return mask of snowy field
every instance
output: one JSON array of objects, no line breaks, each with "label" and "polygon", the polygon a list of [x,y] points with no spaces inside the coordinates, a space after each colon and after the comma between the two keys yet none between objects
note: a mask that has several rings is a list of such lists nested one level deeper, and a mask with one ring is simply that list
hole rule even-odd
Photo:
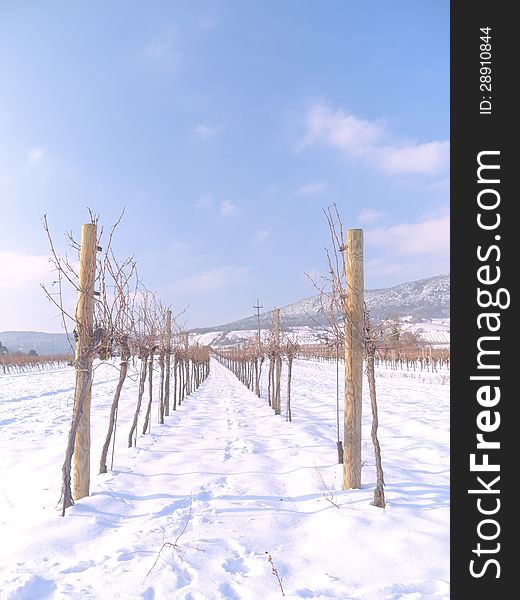
[{"label": "snowy field", "polygon": [[[450,347],[450,318],[441,318],[425,319],[417,323],[413,317],[406,317],[401,320],[401,327],[404,332],[416,333],[422,342],[438,347]],[[245,341],[256,341],[257,329],[248,329],[249,330],[214,331],[201,334],[190,334],[190,344],[210,345],[223,348],[236,346]],[[327,337],[327,330],[306,326],[283,326],[284,335],[302,345],[319,343],[323,343],[323,339]],[[267,330],[263,330],[263,337],[267,334]]]},{"label": "snowy field", "polygon": [[98,476],[98,462],[118,373],[110,364],[97,367],[93,389],[91,495],[68,510],[65,518],[59,517],[60,475],[71,412],[74,372],[69,368],[43,373],[0,376],[0,598],[9,600],[67,598],[121,599],[258,600],[284,597],[268,560],[270,554],[287,598],[390,600],[449,599],[449,375],[382,370],[378,377],[381,446],[386,483],[387,510],[371,506],[375,475],[370,433],[371,416],[366,381],[364,394],[363,488],[341,492],[342,468],[337,463],[335,420],[335,365],[308,361],[295,361],[293,381],[293,423],[288,423],[242,385],[227,369],[212,360],[209,378],[162,426],[153,421],[150,435],[138,437],[136,449],[125,446],[137,395],[137,383],[128,380],[121,399],[113,471]]}]

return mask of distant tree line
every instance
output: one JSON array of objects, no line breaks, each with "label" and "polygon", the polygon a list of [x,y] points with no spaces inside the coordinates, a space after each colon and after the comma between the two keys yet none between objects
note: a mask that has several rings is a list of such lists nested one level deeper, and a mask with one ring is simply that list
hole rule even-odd
[{"label": "distant tree line", "polygon": [[[0,343],[0,354],[2,355],[11,354],[8,348],[2,344],[1,340]],[[38,356],[38,353],[33,349],[26,353],[28,354],[26,355],[33,356]],[[26,354],[23,352],[20,351],[12,353],[13,354]]]}]

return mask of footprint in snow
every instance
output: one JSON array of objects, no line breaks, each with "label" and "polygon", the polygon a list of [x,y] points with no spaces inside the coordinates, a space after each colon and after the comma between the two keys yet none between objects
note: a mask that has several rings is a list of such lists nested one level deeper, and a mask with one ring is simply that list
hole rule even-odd
[{"label": "footprint in snow", "polygon": [[3,591],[6,595],[1,597],[5,597],[11,600],[30,600],[38,598],[40,600],[50,600],[55,597],[56,585],[54,581],[48,580],[40,576],[25,574],[11,582],[4,583],[3,587]]},{"label": "footprint in snow", "polygon": [[250,571],[245,563],[243,557],[237,553],[233,551],[233,556],[225,560],[222,564],[222,566],[226,572],[233,574],[244,574]]},{"label": "footprint in snow", "polygon": [[90,560],[86,561],[81,561],[78,563],[62,571],[63,574],[76,573],[83,572],[92,567],[96,564],[94,561]]},{"label": "footprint in snow", "polygon": [[228,583],[224,583],[219,586],[219,591],[222,595],[222,600],[241,600],[241,597],[235,589]]}]

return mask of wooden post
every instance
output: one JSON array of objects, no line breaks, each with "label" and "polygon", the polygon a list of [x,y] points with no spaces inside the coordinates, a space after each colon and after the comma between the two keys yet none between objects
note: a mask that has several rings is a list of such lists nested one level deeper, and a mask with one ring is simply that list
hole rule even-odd
[{"label": "wooden post", "polygon": [[260,367],[261,345],[260,311],[261,305],[259,305],[259,300],[257,297],[257,302],[255,306],[252,307],[256,309],[257,323],[257,340],[256,357],[254,362],[255,374],[255,391],[256,395],[260,398],[261,393],[260,386]]},{"label": "wooden post", "polygon": [[166,312],[166,322],[165,329],[166,343],[165,370],[164,393],[163,399],[165,412],[165,416],[169,416],[170,412],[170,374],[171,352],[171,321],[172,313],[169,308]]},{"label": "wooden post", "polygon": [[344,432],[343,489],[361,488],[361,438],[362,416],[362,391],[364,340],[364,275],[363,252],[363,229],[347,229],[346,258],[346,294],[345,335],[345,395],[344,418]]},{"label": "wooden post", "polygon": [[75,438],[74,450],[73,483],[72,497],[75,501],[89,495],[90,477],[90,416],[92,369],[92,355],[88,349],[92,340],[93,330],[94,289],[97,244],[97,236],[96,225],[92,223],[82,225],[80,249],[79,282],[78,297],[76,309],[76,329],[77,337],[75,353],[76,363],[76,380],[74,404],[75,412],[79,410],[81,414]]},{"label": "wooden post", "polygon": [[274,408],[275,414],[281,414],[281,403],[280,390],[281,368],[280,345],[280,308],[274,308],[274,325],[275,347],[274,381]]},{"label": "wooden post", "polygon": [[260,309],[264,307],[260,305],[259,304],[259,300],[257,297],[257,303],[252,307],[257,310],[256,311],[257,323],[257,351],[259,355],[261,351],[261,336],[260,315]]}]

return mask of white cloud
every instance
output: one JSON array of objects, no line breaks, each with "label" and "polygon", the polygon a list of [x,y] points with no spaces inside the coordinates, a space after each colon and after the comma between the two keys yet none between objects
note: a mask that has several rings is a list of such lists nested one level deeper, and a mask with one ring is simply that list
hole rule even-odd
[{"label": "white cloud", "polygon": [[236,206],[232,203],[228,201],[223,201],[220,203],[219,210],[219,214],[224,217],[232,216],[232,215],[236,213]]},{"label": "white cloud", "polygon": [[31,148],[27,156],[27,158],[28,162],[33,164],[38,163],[42,160],[47,151],[47,147],[35,147]]},{"label": "white cloud", "polygon": [[316,104],[309,109],[305,117],[306,132],[301,146],[323,145],[339,149],[348,156],[362,158],[389,174],[435,174],[444,172],[448,168],[449,158],[449,141],[432,141],[424,143],[394,137],[380,121],[369,121],[330,107],[322,102]]},{"label": "white cloud", "polygon": [[177,241],[174,241],[171,247],[172,251],[175,252],[183,253],[188,251],[192,248],[191,247],[190,245],[180,240],[175,240]]},{"label": "white cloud", "polygon": [[217,136],[221,131],[221,127],[214,127],[203,124],[198,124],[194,129],[195,132],[199,137],[207,139]]},{"label": "white cloud", "polygon": [[77,185],[78,174],[75,167],[62,156],[56,153],[54,148],[35,144],[18,147],[16,143],[0,139],[0,203],[8,203],[12,209],[16,211],[16,205],[20,202],[28,205],[43,202],[44,194],[48,193],[48,190],[37,189],[36,186],[48,186],[54,184],[58,184],[62,187]]},{"label": "white cloud", "polygon": [[265,241],[270,235],[270,229],[268,228],[263,228],[257,232],[256,237],[255,235],[255,240],[257,243],[261,243]]},{"label": "white cloud", "polygon": [[417,223],[403,223],[386,228],[379,228],[366,232],[367,244],[384,248],[390,248],[392,252],[402,255],[430,255],[438,257],[448,255],[450,239],[450,222],[449,215],[427,218]]},{"label": "white cloud", "polygon": [[37,285],[50,275],[52,268],[49,262],[49,256],[45,255],[28,255],[16,252],[0,252],[0,289],[9,291],[13,288],[24,286],[31,283]]},{"label": "white cloud", "polygon": [[216,213],[220,216],[225,218],[233,216],[237,211],[236,205],[231,202],[226,200],[217,203],[211,195],[203,195],[194,204],[195,208],[213,213]]},{"label": "white cloud", "polygon": [[326,186],[325,182],[319,181],[309,182],[303,185],[296,190],[296,193],[303,195],[313,195],[318,193],[324,190]]},{"label": "white cloud", "polygon": [[352,115],[347,114],[340,110],[334,111],[325,104],[319,103],[310,108],[306,116],[306,134],[303,145],[323,144],[339,148],[355,155],[363,154],[372,149],[385,132],[378,123],[360,119]]},{"label": "white cloud", "polygon": [[246,267],[240,267],[229,265],[222,267],[202,272],[192,276],[180,282],[178,287],[182,288],[183,291],[202,292],[240,283],[248,276],[250,270]]},{"label": "white cloud", "polygon": [[375,228],[366,231],[365,236],[367,248],[367,259],[365,273],[368,287],[373,287],[372,281],[379,287],[431,276],[444,272],[449,271],[450,239],[450,219],[445,206],[440,206],[435,213],[423,216],[417,222],[401,223],[392,226]]},{"label": "white cloud", "polygon": [[25,157],[25,163],[20,165],[20,173],[22,177],[28,177],[34,182],[39,185],[44,185],[50,182],[54,171],[55,161],[49,153],[48,148],[44,146],[34,146],[30,148]]},{"label": "white cloud", "polygon": [[381,211],[369,208],[368,209],[364,209],[360,211],[356,217],[359,222],[370,222],[378,220],[383,217],[384,213]]},{"label": "white cloud", "polygon": [[207,209],[211,208],[214,204],[212,197],[208,195],[202,195],[195,203],[195,207],[199,209]]},{"label": "white cloud", "polygon": [[445,141],[439,142],[435,141],[422,144],[411,144],[401,147],[395,147],[387,146],[380,149],[378,153],[380,157],[382,168],[386,171],[392,173],[406,173],[433,174],[441,172],[448,166],[449,158],[449,142]]},{"label": "white cloud", "polygon": [[[401,261],[379,257],[367,261],[365,271],[368,278],[375,279],[390,278],[389,281],[395,281],[395,275],[400,275],[401,281],[408,281],[436,275],[440,273],[449,271],[450,266],[449,261],[449,257],[446,257],[426,262],[422,261],[407,261],[405,264]],[[387,285],[394,285],[394,283],[390,283]]]},{"label": "white cloud", "polygon": [[436,181],[430,184],[427,189],[435,190],[436,191],[440,192],[444,195],[449,193],[450,189],[450,178],[448,177]]},{"label": "white cloud", "polygon": [[215,14],[210,14],[208,13],[202,17],[199,21],[199,28],[203,31],[207,32],[212,31],[216,29],[218,25],[218,20]]},{"label": "white cloud", "polygon": [[145,55],[149,58],[169,69],[173,69],[179,66],[181,59],[181,54],[178,47],[178,36],[174,27],[170,27],[165,33],[157,36],[149,42],[145,49]]},{"label": "white cloud", "polygon": [[[0,331],[9,330],[61,331],[61,319],[57,307],[45,297],[45,292],[40,288],[40,283],[47,283],[56,277],[47,255],[32,255],[9,251],[0,252],[0,291],[2,299],[2,309],[0,313]],[[63,296],[64,305],[66,310],[73,312],[75,304],[75,291],[69,286],[64,289]],[[51,293],[58,290],[49,283],[48,288]]]}]

